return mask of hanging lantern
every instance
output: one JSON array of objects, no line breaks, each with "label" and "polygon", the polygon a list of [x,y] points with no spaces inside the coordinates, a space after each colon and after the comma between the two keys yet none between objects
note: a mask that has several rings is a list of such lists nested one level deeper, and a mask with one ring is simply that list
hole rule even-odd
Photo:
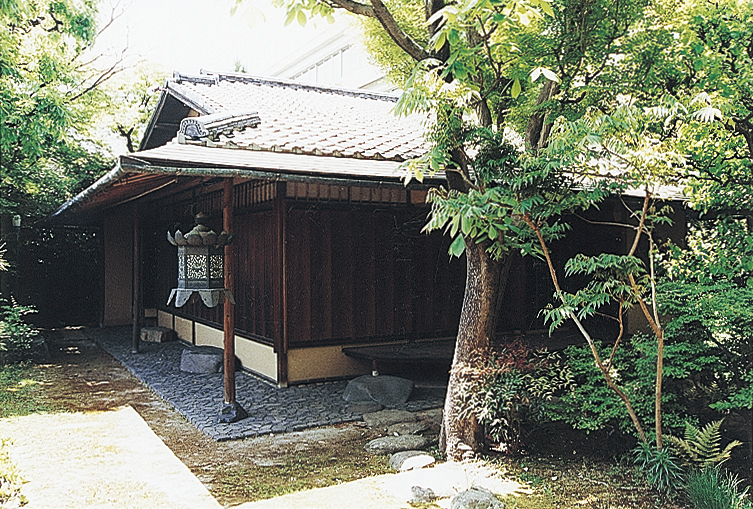
[{"label": "hanging lantern", "polygon": [[224,288],[224,246],[232,242],[233,236],[224,230],[218,235],[206,225],[209,218],[206,214],[200,213],[195,216],[196,226],[185,235],[179,229],[175,234],[167,233],[167,240],[173,245],[178,247],[178,288],[172,289],[167,305],[175,298],[175,307],[182,307],[196,292],[200,296],[205,305],[209,307],[216,307],[223,297],[228,298],[235,305],[234,299],[230,291]]}]

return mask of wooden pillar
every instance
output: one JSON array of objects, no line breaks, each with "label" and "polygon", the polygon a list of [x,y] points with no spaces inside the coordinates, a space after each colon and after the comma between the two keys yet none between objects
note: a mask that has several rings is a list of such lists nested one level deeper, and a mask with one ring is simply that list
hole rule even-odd
[{"label": "wooden pillar", "polygon": [[277,363],[277,382],[280,387],[288,387],[288,333],[287,290],[286,237],[287,214],[285,205],[286,187],[286,182],[279,182],[276,186],[276,193],[274,206],[276,231],[275,236],[276,241],[275,252],[278,291],[274,292],[275,307],[277,308],[276,319],[278,323],[275,328]]},{"label": "wooden pillar", "polygon": [[[234,304],[226,297],[224,303],[223,339],[224,357],[224,398],[225,404],[233,404],[236,400],[235,373],[234,309]],[[224,184],[222,205],[223,209],[223,229],[229,233],[233,233],[233,177],[224,178]],[[233,245],[230,243],[224,246],[224,284],[226,289],[234,294],[234,260]]]},{"label": "wooden pillar", "polygon": [[140,227],[139,222],[139,209],[138,204],[134,201],[133,210],[133,266],[132,279],[133,283],[132,312],[133,325],[132,332],[132,353],[139,353],[140,343],[140,337],[142,321],[142,293],[141,291],[142,281],[140,237],[139,231]]}]

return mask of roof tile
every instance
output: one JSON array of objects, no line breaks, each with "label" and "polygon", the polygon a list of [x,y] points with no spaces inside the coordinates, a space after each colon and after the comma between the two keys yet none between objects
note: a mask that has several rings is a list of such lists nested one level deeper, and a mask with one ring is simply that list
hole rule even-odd
[{"label": "roof tile", "polygon": [[323,154],[380,160],[402,161],[420,155],[426,151],[426,144],[423,138],[425,119],[417,115],[406,118],[397,118],[393,113],[396,97],[388,95],[311,86],[288,82],[262,79],[243,75],[211,73],[197,77],[178,75],[167,83],[167,88],[202,113],[216,113],[253,110],[258,112],[261,122],[260,126],[233,133],[232,140],[221,134],[219,142],[207,146],[237,147],[251,150],[291,152],[316,155]]}]

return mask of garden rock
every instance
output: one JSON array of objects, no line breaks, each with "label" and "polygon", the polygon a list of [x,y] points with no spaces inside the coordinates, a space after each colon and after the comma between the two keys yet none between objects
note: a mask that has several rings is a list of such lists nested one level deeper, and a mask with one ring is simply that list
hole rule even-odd
[{"label": "garden rock", "polygon": [[190,349],[184,349],[181,355],[180,371],[194,373],[217,373],[222,371],[223,361],[223,353],[221,349],[207,346],[203,346]]},{"label": "garden rock", "polygon": [[424,437],[413,435],[403,435],[399,436],[388,436],[375,439],[366,444],[365,449],[370,452],[381,454],[391,454],[402,451],[420,449],[428,446],[429,440]]},{"label": "garden rock", "polygon": [[412,497],[409,503],[414,504],[428,504],[432,502],[438,498],[431,488],[423,488],[419,486],[411,486]]},{"label": "garden rock", "polygon": [[148,326],[150,327],[142,327],[140,337],[142,341],[149,342],[160,343],[177,340],[177,336],[174,330],[166,327]]},{"label": "garden rock", "polygon": [[456,495],[451,502],[451,509],[505,509],[505,504],[496,497],[491,491],[479,486],[475,486],[470,489]]},{"label": "garden rock", "polygon": [[369,375],[365,375],[350,381],[345,390],[343,397],[347,402],[366,402],[371,401],[376,402],[386,407],[393,407],[405,403],[408,399],[413,389],[413,381],[398,377],[383,375],[375,376]]},{"label": "garden rock", "polygon": [[426,422],[420,421],[414,422],[402,422],[391,425],[387,429],[387,433],[390,435],[415,435],[427,430],[429,426]]},{"label": "garden rock", "polygon": [[417,421],[416,415],[408,411],[390,409],[362,415],[365,423],[372,427],[381,428],[386,428],[394,424],[408,422],[413,422]]},{"label": "garden rock", "polygon": [[389,461],[390,467],[398,471],[405,471],[423,468],[427,466],[431,465],[435,462],[435,458],[422,451],[414,450],[400,451],[392,455]]}]

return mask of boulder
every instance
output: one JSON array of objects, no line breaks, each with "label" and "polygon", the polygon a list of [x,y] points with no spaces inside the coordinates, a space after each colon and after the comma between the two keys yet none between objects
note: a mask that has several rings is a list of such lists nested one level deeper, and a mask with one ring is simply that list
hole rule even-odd
[{"label": "boulder", "polygon": [[142,327],[140,337],[142,341],[149,342],[160,343],[177,340],[177,336],[174,330],[166,327],[150,326],[146,327]]},{"label": "boulder", "polygon": [[412,486],[411,488],[412,496],[409,502],[411,504],[428,504],[432,502],[438,498],[434,492],[431,488],[423,488],[419,486]]},{"label": "boulder", "polygon": [[218,348],[206,346],[202,346],[189,349],[184,349],[181,355],[181,359],[180,370],[185,372],[194,373],[218,373],[222,371],[223,363],[223,351]]},{"label": "boulder", "polygon": [[410,412],[401,410],[388,409],[377,412],[365,414],[363,416],[364,421],[370,426],[384,429],[394,424],[406,422],[415,422],[417,419],[416,415]]},{"label": "boulder", "polygon": [[381,454],[393,454],[397,452],[411,450],[421,449],[429,445],[429,440],[424,437],[413,435],[403,435],[399,436],[393,436],[381,437],[373,440],[366,444],[365,449],[370,452]]},{"label": "boulder", "polygon": [[395,376],[380,375],[376,376],[369,375],[365,375],[350,381],[345,390],[343,397],[347,402],[376,402],[386,407],[393,407],[405,403],[408,399],[413,389],[413,381]]},{"label": "boulder", "polygon": [[414,422],[402,422],[391,425],[387,428],[387,433],[390,435],[413,435],[421,433],[427,430],[429,426],[426,422],[420,421]]},{"label": "boulder", "polygon": [[412,450],[398,452],[392,455],[389,461],[390,467],[398,471],[405,471],[423,468],[427,466],[431,465],[435,462],[435,458],[422,451]]},{"label": "boulder", "polygon": [[490,491],[480,486],[474,486],[468,490],[457,494],[452,500],[450,505],[451,509],[505,509],[505,504],[501,501]]}]

